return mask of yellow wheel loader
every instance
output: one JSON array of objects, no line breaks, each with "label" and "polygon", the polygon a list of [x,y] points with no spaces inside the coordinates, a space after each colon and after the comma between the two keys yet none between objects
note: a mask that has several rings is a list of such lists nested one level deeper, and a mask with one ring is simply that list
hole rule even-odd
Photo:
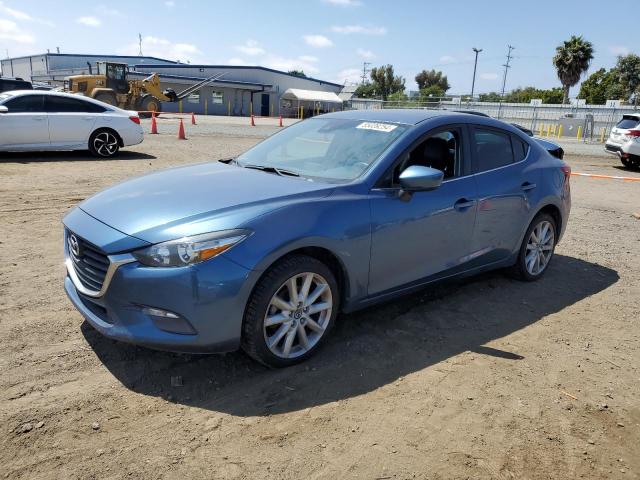
[{"label": "yellow wheel loader", "polygon": [[150,111],[161,112],[161,102],[176,102],[188,96],[199,89],[221,78],[225,73],[215,75],[199,82],[178,93],[169,88],[162,90],[159,77],[155,72],[143,79],[128,79],[129,69],[127,63],[97,62],[97,73],[93,74],[91,65],[89,64],[89,75],[77,75],[66,77],[64,90],[70,93],[81,94],[123,109],[144,112],[141,116],[150,116]]}]

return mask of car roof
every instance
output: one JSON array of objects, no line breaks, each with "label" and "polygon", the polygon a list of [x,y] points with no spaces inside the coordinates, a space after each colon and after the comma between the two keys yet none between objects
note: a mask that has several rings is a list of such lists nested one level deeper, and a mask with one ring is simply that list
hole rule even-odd
[{"label": "car roof", "polygon": [[324,118],[334,118],[369,121],[398,123],[402,124],[415,125],[428,119],[444,115],[451,114],[451,112],[438,110],[414,109],[374,109],[370,110],[349,110],[331,113],[323,115]]}]

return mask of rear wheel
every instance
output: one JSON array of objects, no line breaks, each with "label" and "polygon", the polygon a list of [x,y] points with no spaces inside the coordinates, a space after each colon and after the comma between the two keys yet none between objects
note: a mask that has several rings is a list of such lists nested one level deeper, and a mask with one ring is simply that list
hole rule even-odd
[{"label": "rear wheel", "polygon": [[556,223],[553,217],[546,213],[540,213],[534,219],[527,230],[522,243],[517,261],[512,270],[516,277],[522,280],[529,281],[534,281],[540,279],[545,272],[553,256],[557,238]]},{"label": "rear wheel", "polygon": [[161,105],[160,101],[156,98],[150,95],[144,95],[140,101],[140,111],[145,113],[140,113],[140,117],[147,118],[151,116],[151,112],[156,112],[157,115],[161,110]]},{"label": "rear wheel", "polygon": [[90,137],[88,146],[90,151],[95,157],[106,158],[112,157],[118,153],[120,147],[119,140],[115,133],[109,130],[97,130]]},{"label": "rear wheel", "polygon": [[303,255],[296,255],[284,259],[269,271],[258,283],[248,302],[243,325],[243,337],[242,346],[246,353],[263,364],[274,367],[284,367],[298,363],[313,355],[327,336],[332,327],[339,308],[339,294],[338,285],[334,275],[328,267],[317,259]]},{"label": "rear wheel", "polygon": [[113,106],[117,106],[117,100],[116,95],[112,92],[98,92],[94,97],[94,99],[108,104]]}]

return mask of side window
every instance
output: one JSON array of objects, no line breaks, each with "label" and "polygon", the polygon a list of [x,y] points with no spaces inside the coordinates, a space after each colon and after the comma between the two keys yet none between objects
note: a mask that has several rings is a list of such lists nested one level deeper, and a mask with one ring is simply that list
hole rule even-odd
[{"label": "side window", "polygon": [[511,141],[510,134],[477,127],[474,130],[476,170],[477,173],[505,166],[514,162],[514,155]]},{"label": "side window", "polygon": [[521,161],[525,159],[528,153],[529,149],[529,144],[514,135],[512,135],[512,140],[515,163]]},{"label": "side window", "polygon": [[54,96],[47,96],[47,111],[54,113],[70,113],[74,112],[91,113],[98,113],[106,111],[103,107],[83,100],[71,98]]},{"label": "side window", "polygon": [[29,113],[44,112],[43,95],[23,95],[8,101],[4,104],[8,109],[9,113]]},{"label": "side window", "polygon": [[444,179],[452,178],[459,175],[461,164],[462,147],[461,140],[461,132],[454,128],[439,131],[426,137],[416,146],[412,149],[401,163],[394,169],[393,176],[393,185],[399,184],[399,174],[410,166],[416,165],[429,167],[441,170],[444,174]]}]

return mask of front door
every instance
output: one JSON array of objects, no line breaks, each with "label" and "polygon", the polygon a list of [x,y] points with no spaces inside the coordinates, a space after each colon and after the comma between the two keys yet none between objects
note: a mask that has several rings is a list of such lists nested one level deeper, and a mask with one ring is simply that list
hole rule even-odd
[{"label": "front door", "polygon": [[[370,194],[372,225],[372,239],[369,286],[369,295],[377,295],[401,286],[419,282],[429,277],[451,270],[461,270],[468,261],[476,214],[477,198],[474,176],[466,175],[464,139],[463,128],[448,127],[429,134],[397,162],[389,175],[390,179],[383,179],[382,188],[374,188]],[[423,165],[441,170],[446,174],[443,183],[434,190],[413,193],[409,199],[399,197],[398,175],[410,165]]]},{"label": "front door", "polygon": [[261,116],[265,116],[265,117],[270,115],[270,108],[269,110],[270,104],[270,98],[269,94],[262,94],[261,97]]},{"label": "front door", "polygon": [[0,113],[0,149],[7,150],[15,150],[48,148],[50,144],[47,117],[44,106],[44,95],[28,94],[13,98],[3,104],[8,108],[8,113]]}]

